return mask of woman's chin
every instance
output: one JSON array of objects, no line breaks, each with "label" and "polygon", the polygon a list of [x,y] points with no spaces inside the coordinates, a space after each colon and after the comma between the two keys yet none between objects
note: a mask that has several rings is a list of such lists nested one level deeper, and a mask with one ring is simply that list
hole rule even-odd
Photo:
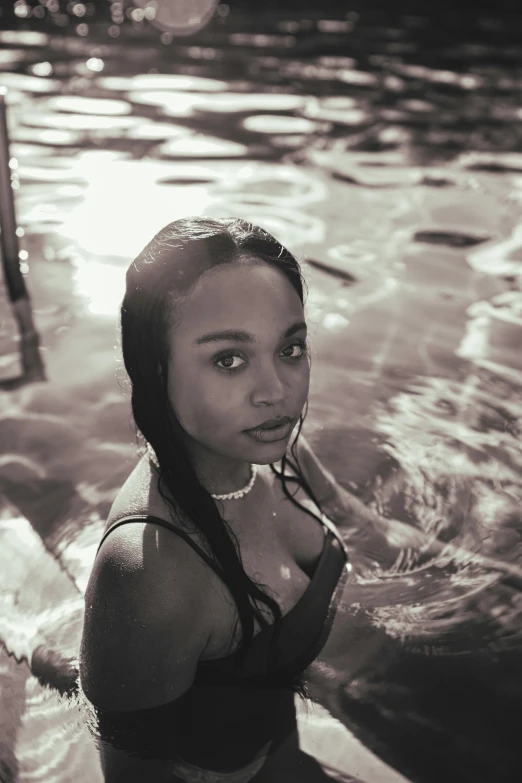
[{"label": "woman's chin", "polygon": [[287,438],[285,441],[263,444],[257,451],[257,453],[252,453],[250,461],[251,463],[259,465],[268,465],[272,463],[279,462],[287,452],[288,444]]}]

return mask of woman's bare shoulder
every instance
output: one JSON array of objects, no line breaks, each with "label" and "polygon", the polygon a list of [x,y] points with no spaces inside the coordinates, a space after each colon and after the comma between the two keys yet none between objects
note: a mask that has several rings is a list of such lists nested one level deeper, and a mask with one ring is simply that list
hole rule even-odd
[{"label": "woman's bare shoulder", "polygon": [[142,458],[135,466],[117,493],[109,512],[107,520],[107,526],[124,516],[150,514],[160,511],[168,514],[168,510],[157,488],[157,480],[155,481],[152,467],[146,458]]},{"label": "woman's bare shoulder", "polygon": [[[92,702],[107,709],[140,709],[162,703],[177,696],[190,685],[198,661],[206,648],[211,632],[210,616],[207,610],[207,581],[203,578],[204,566],[197,554],[180,536],[160,526],[151,524],[144,519],[119,526],[109,534],[101,546],[92,570],[86,594],[86,605],[80,671],[84,691]],[[139,505],[135,502],[125,507],[123,494],[110,512],[108,524],[126,515],[153,514],[165,518],[158,509]]]}]

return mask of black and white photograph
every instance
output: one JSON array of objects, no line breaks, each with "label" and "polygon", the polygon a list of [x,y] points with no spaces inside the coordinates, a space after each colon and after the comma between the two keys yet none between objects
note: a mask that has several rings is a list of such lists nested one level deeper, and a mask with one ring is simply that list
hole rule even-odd
[{"label": "black and white photograph", "polygon": [[520,0],[225,0],[4,0],[0,5],[0,783],[519,783],[522,779],[522,5]]}]

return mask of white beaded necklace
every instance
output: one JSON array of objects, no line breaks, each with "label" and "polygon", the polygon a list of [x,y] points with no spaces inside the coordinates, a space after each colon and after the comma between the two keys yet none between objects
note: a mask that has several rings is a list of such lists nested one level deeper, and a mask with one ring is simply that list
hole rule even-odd
[{"label": "white beaded necklace", "polygon": [[[254,485],[258,469],[256,464],[250,464],[251,472],[251,477],[247,485],[242,489],[226,494],[211,494],[211,497],[218,500],[225,500],[238,499],[244,496],[250,492]],[[149,458],[156,467],[159,468],[159,462],[150,444],[147,445],[147,450]]]}]

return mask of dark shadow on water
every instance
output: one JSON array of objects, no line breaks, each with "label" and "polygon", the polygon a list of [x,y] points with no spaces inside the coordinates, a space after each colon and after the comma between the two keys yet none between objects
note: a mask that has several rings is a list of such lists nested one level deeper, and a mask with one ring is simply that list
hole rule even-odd
[{"label": "dark shadow on water", "polygon": [[[519,716],[522,703],[520,684],[522,680],[522,665],[518,651],[485,660],[470,656],[430,658],[400,654],[395,662],[382,663],[381,669],[346,687],[339,697],[341,709],[347,717],[347,725],[363,742],[381,757],[416,783],[472,783],[491,780],[508,783],[514,780],[521,761]],[[519,682],[518,693],[514,684]]]}]

